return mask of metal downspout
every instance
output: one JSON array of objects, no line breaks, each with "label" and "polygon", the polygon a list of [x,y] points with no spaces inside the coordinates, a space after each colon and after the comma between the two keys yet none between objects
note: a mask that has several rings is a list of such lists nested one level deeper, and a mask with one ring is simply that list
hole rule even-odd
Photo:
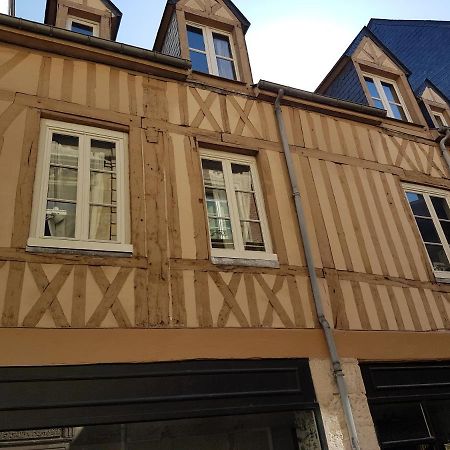
[{"label": "metal downspout", "polygon": [[447,142],[450,142],[450,127],[442,127],[438,129],[439,133],[444,135],[440,142],[440,146],[443,156],[446,161],[449,170],[450,172],[450,155],[448,150],[446,147]]},{"label": "metal downspout", "polygon": [[15,10],[15,0],[9,0],[9,15],[13,17],[16,15]]},{"label": "metal downspout", "polygon": [[333,367],[333,371],[336,381],[344,412],[347,426],[350,438],[352,450],[360,450],[356,428],[348,393],[347,385],[345,380],[341,362],[338,353],[333,333],[329,323],[325,317],[322,299],[311,248],[301,196],[298,186],[297,178],[291,153],[287,137],[286,130],[281,107],[281,100],[284,94],[284,90],[280,88],[275,104],[275,112],[279,128],[281,140],[289,174],[296,209],[297,217],[303,243],[308,270],[312,289],[315,306],[318,319],[324,331],[325,336]]}]

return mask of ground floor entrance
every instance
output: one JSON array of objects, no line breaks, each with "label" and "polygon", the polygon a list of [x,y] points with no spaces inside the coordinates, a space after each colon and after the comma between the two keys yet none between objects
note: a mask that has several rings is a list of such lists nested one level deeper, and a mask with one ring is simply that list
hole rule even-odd
[{"label": "ground floor entrance", "polygon": [[436,363],[415,363],[411,364],[389,363],[363,364],[362,371],[370,408],[381,449],[412,450],[450,450],[450,362],[438,362]]},{"label": "ground floor entrance", "polygon": [[326,449],[320,412],[316,401],[308,360],[260,360],[256,361],[194,361],[170,363],[0,369],[0,447],[28,450],[232,450],[315,450]]}]

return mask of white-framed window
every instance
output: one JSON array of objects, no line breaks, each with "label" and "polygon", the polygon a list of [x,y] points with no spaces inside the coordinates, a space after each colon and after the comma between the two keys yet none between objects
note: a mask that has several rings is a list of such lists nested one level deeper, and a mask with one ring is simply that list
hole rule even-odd
[{"label": "white-framed window", "polygon": [[234,52],[232,36],[228,33],[199,25],[198,24],[188,23],[187,28],[188,43],[191,61],[193,70],[211,74],[233,80],[239,80],[239,76]]},{"label": "white-framed window", "polygon": [[443,112],[435,110],[436,109],[431,108],[432,115],[433,117],[432,118],[434,122],[437,127],[447,127],[448,125],[448,123],[443,113]]},{"label": "white-framed window", "polygon": [[273,253],[262,193],[259,181],[255,157],[209,150],[202,150],[201,155],[201,161],[207,214],[211,247],[213,257],[267,260],[277,261],[277,256]]},{"label": "white-framed window", "polygon": [[31,228],[28,246],[32,247],[108,251],[124,253],[133,253],[130,243],[127,150],[127,134],[120,132],[50,120],[42,120],[38,160],[35,181]]},{"label": "white-framed window", "polygon": [[69,16],[67,19],[67,29],[71,31],[83,34],[88,36],[92,36],[99,37],[99,23],[94,21],[89,20],[80,18],[73,16]]},{"label": "white-framed window", "polygon": [[414,217],[431,264],[437,279],[450,279],[450,192],[438,189],[408,184],[404,184],[403,187],[409,204]]},{"label": "white-framed window", "polygon": [[395,118],[401,120],[412,122],[411,117],[406,107],[398,88],[397,84],[392,80],[371,75],[372,74],[364,74],[364,79],[372,101],[374,106],[377,108],[386,110],[388,117]]}]

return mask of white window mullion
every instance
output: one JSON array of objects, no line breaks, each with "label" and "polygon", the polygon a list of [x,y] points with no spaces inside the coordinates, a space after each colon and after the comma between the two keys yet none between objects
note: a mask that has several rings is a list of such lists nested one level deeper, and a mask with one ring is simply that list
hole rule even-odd
[{"label": "white window mullion", "polygon": [[263,239],[266,252],[272,253],[272,242],[271,242],[268,224],[266,216],[264,212],[265,210],[264,200],[262,196],[262,190],[259,181],[256,165],[252,163],[250,166],[251,173],[254,190],[254,194],[257,207],[258,215],[260,223]]},{"label": "white window mullion", "polygon": [[236,195],[234,188],[231,166],[231,161],[227,160],[223,160],[222,162],[224,170],[225,183],[226,187],[229,206],[231,222],[234,243],[236,251],[244,251],[245,247],[244,246],[243,238],[241,229],[241,225]]},{"label": "white window mullion", "polygon": [[46,212],[47,208],[47,202],[49,182],[50,170],[51,149],[52,141],[53,131],[46,127],[45,140],[45,148],[42,173],[39,175],[42,177],[41,188],[41,193],[39,201],[38,230],[38,237],[44,237],[45,233]]},{"label": "white window mullion", "polygon": [[204,29],[205,40],[205,44],[207,52],[208,61],[210,64],[210,73],[211,73],[218,76],[219,72],[215,50],[213,36],[213,32],[209,29]]},{"label": "white window mullion", "polygon": [[124,162],[124,158],[122,158],[123,152],[123,141],[115,141],[116,149],[116,202],[117,234],[117,239],[119,243],[125,242],[125,225],[124,220],[125,216],[124,212],[125,202],[125,192],[128,192],[128,189],[119,189],[120,186],[126,186],[125,180],[126,176],[126,168]]},{"label": "white window mullion", "polygon": [[88,241],[88,223],[87,223],[89,215],[86,211],[86,207],[88,207],[90,181],[87,175],[89,173],[90,165],[88,149],[89,141],[89,137],[84,134],[80,136],[79,163],[78,185],[77,194],[77,206],[76,227],[77,239],[79,240]]}]

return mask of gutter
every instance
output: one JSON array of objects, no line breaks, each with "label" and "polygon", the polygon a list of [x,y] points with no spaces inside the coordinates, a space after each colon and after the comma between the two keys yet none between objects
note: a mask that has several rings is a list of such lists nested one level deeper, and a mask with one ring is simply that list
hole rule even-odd
[{"label": "gutter", "polygon": [[[352,450],[360,450],[356,427],[350,402],[347,385],[345,380],[341,361],[338,352],[333,332],[325,314],[322,297],[317,275],[315,271],[315,267],[301,195],[298,186],[297,176],[288,140],[283,116],[281,106],[281,100],[285,93],[283,89],[279,89],[277,97],[274,105],[275,113],[279,129],[281,141],[286,161],[294,199],[298,223],[302,239],[313,296],[317,316],[323,330],[333,367],[333,372],[337,385],[340,397],[350,438],[351,446]],[[315,98],[316,94],[310,94]]]},{"label": "gutter", "polygon": [[447,142],[450,142],[450,127],[442,127],[437,130],[440,134],[444,135],[442,139],[440,141],[440,148],[442,152],[444,158],[447,164],[449,170],[450,172],[450,156],[449,151],[446,147]]},{"label": "gutter", "polygon": [[284,94],[285,95],[299,99],[323,104],[329,106],[348,110],[354,112],[384,118],[387,116],[387,111],[372,107],[359,104],[330,97],[286,86],[262,80],[255,86],[261,90],[272,92],[278,95],[280,89],[283,90]]},{"label": "gutter", "polygon": [[67,30],[6,15],[0,13],[0,26],[4,26],[35,33],[48,37],[56,38],[75,43],[113,52],[119,54],[167,65],[180,69],[187,70],[191,69],[191,63],[186,60],[148,50],[130,45],[85,35]]}]

